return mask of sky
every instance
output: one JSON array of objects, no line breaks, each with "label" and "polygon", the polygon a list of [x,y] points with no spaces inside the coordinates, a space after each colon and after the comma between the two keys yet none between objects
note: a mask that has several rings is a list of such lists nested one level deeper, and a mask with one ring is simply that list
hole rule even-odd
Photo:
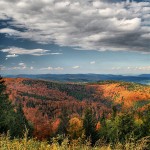
[{"label": "sky", "polygon": [[120,74],[125,75],[146,74],[150,74],[150,0],[72,0],[0,0],[0,74],[68,74],[86,73],[107,74]]}]

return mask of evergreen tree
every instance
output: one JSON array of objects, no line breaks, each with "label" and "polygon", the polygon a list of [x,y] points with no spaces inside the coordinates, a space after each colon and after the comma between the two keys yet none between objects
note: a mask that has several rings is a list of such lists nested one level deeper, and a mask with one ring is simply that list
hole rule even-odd
[{"label": "evergreen tree", "polygon": [[9,102],[8,95],[6,93],[6,86],[5,86],[3,78],[0,75],[0,133],[7,133],[9,131],[11,137],[19,137],[23,136],[25,129],[29,129],[29,133],[31,133],[32,129],[25,117],[22,108],[20,104],[15,113],[14,109],[15,111],[15,107],[12,104],[10,100]]},{"label": "evergreen tree", "polygon": [[59,118],[60,118],[60,124],[58,128],[57,134],[62,134],[67,135],[68,130],[67,132],[67,130],[69,122],[69,112],[65,109],[67,108],[62,108],[62,112]]},{"label": "evergreen tree", "polygon": [[6,93],[6,86],[5,86],[3,78],[0,75],[0,133],[7,133],[8,129],[9,130],[14,119],[14,113],[15,115],[14,109],[11,103],[8,98],[8,95]]},{"label": "evergreen tree", "polygon": [[83,125],[85,132],[86,139],[87,138],[91,138],[91,142],[93,146],[98,139],[98,135],[96,131],[96,126],[97,124],[95,116],[93,114],[92,109],[86,109],[85,116],[84,115]]},{"label": "evergreen tree", "polygon": [[114,120],[117,114],[117,110],[116,106],[112,106],[112,120]]},{"label": "evergreen tree", "polygon": [[148,107],[148,108],[145,112],[143,116],[143,124],[141,128],[141,129],[143,136],[150,136],[150,107]]},{"label": "evergreen tree", "polygon": [[15,118],[10,130],[10,132],[11,136],[16,137],[20,137],[24,136],[24,131],[25,133],[27,129],[28,132],[28,135],[31,136],[33,129],[32,125],[29,123],[24,114],[21,103],[20,103],[18,107],[17,108],[15,115]]}]

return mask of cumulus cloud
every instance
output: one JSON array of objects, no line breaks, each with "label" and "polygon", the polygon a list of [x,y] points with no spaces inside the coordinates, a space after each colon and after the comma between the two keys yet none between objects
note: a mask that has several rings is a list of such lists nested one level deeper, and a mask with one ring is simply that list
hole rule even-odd
[{"label": "cumulus cloud", "polygon": [[53,70],[53,67],[49,67],[51,66],[44,68],[40,68],[40,70]]},{"label": "cumulus cloud", "polygon": [[6,69],[6,67],[2,65],[0,65],[0,70],[2,70],[2,71]]},{"label": "cumulus cloud", "polygon": [[64,53],[60,53],[56,52],[58,53],[49,53],[52,55],[60,55]]},{"label": "cumulus cloud", "polygon": [[[31,0],[28,1],[24,0],[18,1],[16,0],[12,2],[11,0],[0,0],[0,19],[3,20],[8,17],[13,19],[9,22],[11,26],[6,28],[0,29],[0,33],[9,36],[13,36],[19,38],[24,38],[32,40],[41,43],[54,43],[63,46],[70,46],[81,49],[86,50],[100,50],[98,51],[111,50],[116,51],[121,50],[136,51],[149,52],[150,42],[149,43],[150,35],[150,16],[149,12],[150,8],[150,2],[135,2],[137,1],[130,2],[129,0],[125,1],[119,0],[93,0],[89,1],[73,0],[67,0],[63,1],[59,0],[56,1],[52,0]],[[23,28],[27,30],[19,30],[19,28]],[[12,26],[16,27],[15,29],[10,27]]]},{"label": "cumulus cloud", "polygon": [[23,63],[19,63],[20,66],[26,65]]},{"label": "cumulus cloud", "polygon": [[96,62],[95,61],[91,61],[90,64],[95,64]]},{"label": "cumulus cloud", "polygon": [[49,50],[41,49],[27,49],[15,47],[11,47],[9,48],[0,50],[3,52],[8,53],[10,54],[5,57],[17,57],[19,55],[26,55],[24,54],[28,55],[39,56],[50,54],[49,53],[48,54]]},{"label": "cumulus cloud", "polygon": [[35,68],[32,66],[29,68],[32,70]]},{"label": "cumulus cloud", "polygon": [[0,65],[0,70],[6,71],[11,70],[21,70],[30,69],[25,65],[27,64],[20,62],[22,63],[20,63],[17,65],[10,67],[8,67]]},{"label": "cumulus cloud", "polygon": [[80,66],[74,66],[71,68],[76,69],[80,68]]},{"label": "cumulus cloud", "polygon": [[51,66],[44,68],[40,68],[40,70],[53,70],[60,71],[65,69],[61,67],[52,67]]},{"label": "cumulus cloud", "polygon": [[25,63],[22,63],[22,62],[17,65],[19,65],[21,69],[26,69],[27,68]]},{"label": "cumulus cloud", "polygon": [[112,70],[126,70],[130,71],[128,70],[133,71],[139,71],[137,70],[142,71],[150,71],[150,66],[133,66],[135,67],[131,66],[127,66],[129,67],[112,67]]},{"label": "cumulus cloud", "polygon": [[7,59],[13,57],[18,57],[18,55],[14,54],[10,55],[6,55],[6,57]]},{"label": "cumulus cloud", "polygon": [[65,69],[61,67],[57,67],[55,68],[53,69],[55,70],[59,70],[57,71],[62,70],[63,70]]},{"label": "cumulus cloud", "polygon": [[20,32],[16,30],[8,28],[2,28],[4,29],[0,29],[0,33],[4,33],[9,35],[12,36],[17,36],[18,34],[18,37]]}]

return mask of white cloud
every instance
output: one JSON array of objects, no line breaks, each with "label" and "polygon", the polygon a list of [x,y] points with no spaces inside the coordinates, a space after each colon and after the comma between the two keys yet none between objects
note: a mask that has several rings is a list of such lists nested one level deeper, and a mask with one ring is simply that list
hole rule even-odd
[{"label": "white cloud", "polygon": [[127,69],[130,69],[132,67],[127,67]]},{"label": "white cloud", "polygon": [[80,66],[74,66],[71,68],[76,69],[80,68]]},{"label": "white cloud", "polygon": [[1,65],[0,66],[0,70],[5,70],[7,68],[5,66]]},{"label": "white cloud", "polygon": [[32,70],[35,68],[32,66],[29,68]]},{"label": "white cloud", "polygon": [[19,56],[15,54],[11,54],[13,55],[6,55],[6,58],[17,57]]},{"label": "white cloud", "polygon": [[49,66],[49,67],[44,68],[40,68],[40,70],[53,70],[53,68]]},{"label": "white cloud", "polygon": [[137,69],[140,70],[146,71],[150,71],[150,66],[142,66],[141,67],[133,68],[137,70]]},{"label": "white cloud", "polygon": [[55,55],[60,55],[64,53],[60,53],[56,52],[58,53],[50,53],[48,54]]},{"label": "white cloud", "polygon": [[60,71],[65,69],[61,67],[52,67],[51,66],[44,68],[40,68],[40,70],[53,70]]},{"label": "white cloud", "polygon": [[21,61],[18,65],[10,67],[0,66],[1,70],[7,71],[10,70],[22,70],[29,69],[26,65],[26,64],[22,62]]},{"label": "white cloud", "polygon": [[112,67],[112,70],[123,70],[130,71],[128,70],[133,71],[139,71],[137,70],[141,71],[139,70],[146,71],[150,71],[150,66],[130,66],[126,67]]},{"label": "white cloud", "polygon": [[95,61],[91,61],[90,64],[95,64],[96,62]]},{"label": "white cloud", "polygon": [[[107,0],[100,0],[85,1],[77,0],[67,0],[63,1],[59,0],[56,1],[52,0],[34,0],[30,1],[24,0],[18,1],[16,0],[12,2],[11,0],[0,0],[0,19],[12,18],[13,19],[10,23],[11,25],[16,27],[16,29],[12,29],[11,27],[0,29],[0,33],[6,33],[7,36],[14,36],[18,38],[24,38],[39,42],[40,43],[53,43],[58,44],[62,46],[70,46],[77,47],[81,49],[91,49],[103,51],[106,50],[111,50],[116,51],[120,50],[139,51],[149,52],[150,42],[149,43],[150,25],[150,17],[149,13],[150,7],[150,2],[133,2],[131,3],[122,1],[115,3],[110,3],[113,1]],[[27,30],[17,30],[17,28],[24,28]],[[38,53],[34,55],[40,55],[39,51]]]},{"label": "white cloud", "polygon": [[12,36],[10,35],[19,36],[19,34],[20,32],[16,30],[8,28],[2,28],[1,30],[0,28],[0,33],[4,33],[9,35]]},{"label": "white cloud", "polygon": [[27,49],[15,47],[11,47],[9,48],[0,50],[3,52],[8,53],[10,54],[5,57],[17,57],[19,55],[26,55],[24,54],[29,55],[40,56],[49,54],[49,52],[48,54],[49,50],[39,49]]},{"label": "white cloud", "polygon": [[26,64],[21,62],[22,63],[17,64],[20,66],[20,69],[26,69],[27,68]]},{"label": "white cloud", "polygon": [[63,70],[65,69],[61,67],[57,67],[55,68],[53,69],[55,70],[59,70],[57,71],[62,70]]},{"label": "white cloud", "polygon": [[39,68],[35,68],[32,66],[28,67],[25,63],[22,62],[18,64],[18,65],[10,67],[7,67],[0,65],[0,70],[5,70],[3,71],[12,70],[32,70],[36,71],[40,70],[45,71],[61,71],[65,69],[62,67],[51,67],[51,66],[43,68],[37,69]]},{"label": "white cloud", "polygon": [[39,68],[35,68],[32,66],[28,67],[25,63],[21,62],[19,64],[11,67],[7,67],[0,65],[0,70],[6,70],[4,71],[11,70],[32,70],[36,71],[40,70],[45,71],[61,71],[65,69],[62,67],[51,67],[51,66],[43,68],[37,69]]},{"label": "white cloud", "polygon": [[18,65],[22,66],[26,65],[24,63],[19,63]]}]

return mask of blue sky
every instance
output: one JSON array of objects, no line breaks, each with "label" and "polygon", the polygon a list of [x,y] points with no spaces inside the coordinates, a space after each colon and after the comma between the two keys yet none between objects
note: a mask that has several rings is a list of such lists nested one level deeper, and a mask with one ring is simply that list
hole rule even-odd
[{"label": "blue sky", "polygon": [[131,74],[137,74],[150,73],[150,1],[142,1],[104,0],[66,0],[62,1],[58,0],[40,0],[42,1],[34,0],[30,1],[22,0],[19,1],[15,0],[0,0],[0,62],[1,74],[31,74],[54,73],[58,74],[73,73],[86,73],[109,74],[122,74],[126,75]]}]

